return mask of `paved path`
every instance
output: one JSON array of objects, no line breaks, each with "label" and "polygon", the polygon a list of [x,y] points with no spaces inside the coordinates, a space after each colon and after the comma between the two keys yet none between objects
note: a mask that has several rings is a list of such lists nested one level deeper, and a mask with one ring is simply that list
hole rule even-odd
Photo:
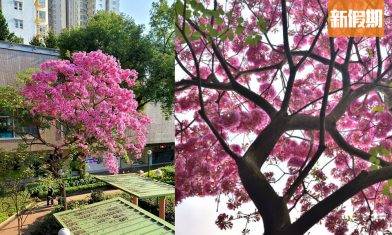
[{"label": "paved path", "polygon": [[[27,228],[30,225],[42,219],[53,210],[53,207],[47,207],[46,205],[46,201],[44,202],[39,202],[30,210],[25,213],[23,225],[23,229]],[[15,219],[9,223],[4,227],[0,229],[0,235],[18,235],[17,224],[17,220]],[[73,201],[77,201],[87,199],[89,198],[91,193],[86,193],[88,194],[84,194],[72,196],[67,197],[68,202]],[[104,195],[108,195],[117,193],[122,192],[119,190],[107,190]],[[28,234],[28,232],[27,231],[22,234]]]}]

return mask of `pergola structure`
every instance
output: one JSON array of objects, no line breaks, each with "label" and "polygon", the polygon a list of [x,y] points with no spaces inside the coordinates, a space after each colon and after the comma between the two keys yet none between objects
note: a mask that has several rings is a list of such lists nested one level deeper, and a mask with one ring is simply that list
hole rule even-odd
[{"label": "pergola structure", "polygon": [[77,209],[61,212],[54,214],[56,219],[64,228],[68,228],[73,235],[99,235],[142,234],[159,235],[174,234],[174,226],[152,214],[129,202],[121,198],[116,198],[107,200],[81,207]]},{"label": "pergola structure", "polygon": [[95,175],[95,177],[125,192],[130,194],[132,198],[132,203],[138,206],[138,198],[159,198],[159,216],[161,219],[165,219],[166,196],[174,195],[175,191],[174,186],[148,178],[139,176],[139,175],[132,173],[128,174],[106,175]]}]

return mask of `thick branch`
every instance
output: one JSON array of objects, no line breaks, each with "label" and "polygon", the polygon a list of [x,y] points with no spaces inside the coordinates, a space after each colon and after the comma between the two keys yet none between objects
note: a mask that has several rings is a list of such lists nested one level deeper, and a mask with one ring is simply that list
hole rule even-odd
[{"label": "thick branch", "polygon": [[[370,157],[372,156],[368,153],[362,150],[358,149],[346,142],[346,141],[343,136],[339,133],[335,126],[328,127],[328,131],[338,146],[348,153],[352,155],[354,155],[360,158],[369,162],[370,162]],[[383,166],[391,166],[391,163],[387,162],[382,159],[378,159],[380,160],[380,165]]]},{"label": "thick branch", "polygon": [[[225,83],[213,83],[204,81],[200,81],[201,85],[204,88],[208,88],[218,90],[223,90],[228,91],[233,90],[231,84]],[[198,84],[199,82],[195,80],[184,79],[175,83],[176,91],[180,91],[186,89],[190,86],[198,86]]]},{"label": "thick branch", "polygon": [[190,20],[187,20],[190,25],[207,39],[209,39],[212,48],[214,52],[216,57],[220,63],[232,85],[234,91],[240,94],[246,98],[252,101],[258,106],[261,108],[271,117],[275,115],[277,111],[276,110],[267,100],[240,84],[236,81],[232,73],[226,60],[218,47],[214,42],[212,38],[211,38],[207,35],[201,30],[200,29],[197,24],[196,24]]},{"label": "thick branch", "polygon": [[286,228],[286,230],[291,232],[291,234],[303,234],[327,215],[333,210],[340,205],[358,193],[362,190],[372,185],[392,178],[392,166],[387,166],[389,167],[384,167],[378,170],[368,172],[362,171],[359,175],[342,187],[320,202],[314,206],[308,211],[301,216],[298,220],[291,225]]}]

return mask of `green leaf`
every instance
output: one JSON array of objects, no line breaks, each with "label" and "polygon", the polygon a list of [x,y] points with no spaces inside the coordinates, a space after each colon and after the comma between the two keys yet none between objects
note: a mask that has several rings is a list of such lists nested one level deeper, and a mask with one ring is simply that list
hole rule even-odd
[{"label": "green leaf", "polygon": [[250,45],[254,43],[252,42],[254,41],[252,36],[250,35],[251,36],[247,36],[245,39],[245,43]]},{"label": "green leaf", "polygon": [[199,32],[195,32],[191,35],[191,39],[193,40],[197,40],[201,38],[201,34]]},{"label": "green leaf", "polygon": [[384,185],[383,188],[383,194],[387,196],[390,196],[391,195],[390,191],[390,187],[388,185]]},{"label": "green leaf", "polygon": [[382,105],[376,105],[378,106],[374,106],[372,109],[372,112],[376,112],[375,113],[379,112],[383,112],[384,110],[384,106]]},{"label": "green leaf", "polygon": [[236,34],[239,35],[243,33],[244,31],[244,27],[240,25],[236,27]]},{"label": "green leaf", "polygon": [[221,8],[220,7],[217,11],[219,15],[224,15],[224,10]]},{"label": "green leaf", "polygon": [[223,24],[224,22],[223,18],[219,17],[215,18],[215,23],[219,25]]},{"label": "green leaf", "polygon": [[184,3],[183,5],[182,1],[178,1],[180,0],[176,1],[175,6],[175,10],[177,14],[182,14],[182,13],[184,9]]},{"label": "green leaf", "polygon": [[267,30],[267,23],[265,19],[261,17],[258,17],[258,19],[257,24],[260,30],[265,33]]},{"label": "green leaf", "polygon": [[195,3],[193,7],[195,11],[199,11],[203,12],[205,9],[205,8],[202,3]]},{"label": "green leaf", "polygon": [[234,40],[234,32],[231,30],[230,29],[227,33],[227,35],[230,41]]},{"label": "green leaf", "polygon": [[227,35],[228,34],[221,34],[219,37],[222,41],[226,40],[228,38]]}]

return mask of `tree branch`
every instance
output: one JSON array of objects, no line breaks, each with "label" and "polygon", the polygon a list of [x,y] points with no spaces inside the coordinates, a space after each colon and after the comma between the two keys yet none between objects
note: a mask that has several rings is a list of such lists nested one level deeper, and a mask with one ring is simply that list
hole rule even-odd
[{"label": "tree branch", "polygon": [[384,167],[378,170],[367,172],[368,171],[363,171],[355,178],[321,201],[306,212],[296,221],[291,225],[286,228],[286,231],[290,231],[293,234],[303,234],[323,218],[334,209],[355,195],[373,184],[381,182],[392,178],[392,166],[387,166],[389,167]]},{"label": "tree branch", "polygon": [[334,62],[339,51],[334,52],[334,42],[332,38],[330,38],[330,46],[331,56],[330,63],[328,69],[326,81],[324,89],[324,94],[320,111],[319,121],[320,125],[319,132],[319,142],[317,151],[313,157],[306,166],[299,174],[297,178],[289,188],[283,198],[287,202],[295,192],[309,173],[323,153],[326,147],[325,144],[325,122],[326,110],[328,103],[329,90],[330,88],[333,72],[333,68]]},{"label": "tree branch", "polygon": [[[346,141],[343,136],[339,133],[335,126],[329,126],[328,131],[335,142],[338,146],[348,153],[352,155],[354,155],[360,158],[369,162],[371,162],[370,159],[371,155],[368,153],[362,150],[358,149],[346,142]],[[378,159],[380,160],[380,165],[383,166],[392,166],[392,164],[382,159]]]}]

